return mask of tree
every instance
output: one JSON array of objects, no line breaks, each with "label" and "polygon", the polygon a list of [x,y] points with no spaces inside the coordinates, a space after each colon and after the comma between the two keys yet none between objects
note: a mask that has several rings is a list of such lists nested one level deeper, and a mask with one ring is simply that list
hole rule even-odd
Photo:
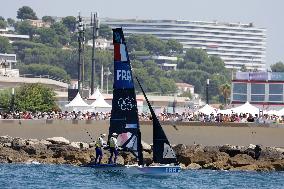
[{"label": "tree", "polygon": [[182,53],[183,51],[183,45],[177,41],[172,39],[168,40],[166,43],[168,52],[171,53]]},{"label": "tree", "polygon": [[59,41],[58,36],[57,36],[55,31],[51,28],[41,28],[38,30],[39,38],[40,42],[45,44],[49,44],[54,46],[58,46]]},{"label": "tree", "polygon": [[25,84],[18,88],[15,92],[15,104],[16,110],[23,111],[30,111],[35,112],[39,111],[44,112],[51,111],[58,108],[55,102],[55,93],[52,89],[45,86],[41,84],[37,83],[38,84]]},{"label": "tree", "polygon": [[70,38],[69,36],[68,29],[61,23],[55,23],[51,26],[51,30],[52,28],[55,32],[58,38],[59,42],[63,45],[65,45],[70,42]]},{"label": "tree", "polygon": [[0,15],[0,19],[1,21],[5,21],[5,18],[1,16]]},{"label": "tree", "polygon": [[8,38],[0,36],[0,53],[9,53],[12,48],[11,44],[9,42]]},{"label": "tree", "polygon": [[5,29],[7,26],[7,22],[2,20],[0,20],[0,28]]},{"label": "tree", "polygon": [[284,72],[284,66],[283,62],[279,61],[281,62],[278,62],[270,66],[272,72]]},{"label": "tree", "polygon": [[24,7],[19,8],[17,12],[17,18],[22,20],[29,19],[35,20],[38,19],[36,15],[36,14],[31,7],[27,6],[22,6]]},{"label": "tree", "polygon": [[184,58],[185,61],[195,62],[195,63],[199,64],[203,63],[208,62],[208,55],[205,50],[201,49],[198,49],[192,48],[187,50]]},{"label": "tree", "polygon": [[222,85],[221,85],[219,89],[221,94],[224,98],[224,102],[226,106],[227,104],[227,100],[231,93],[231,86],[227,83]]},{"label": "tree", "polygon": [[103,24],[101,24],[99,30],[99,36],[103,38],[105,38],[109,40],[112,39],[112,32],[111,28],[107,25]]},{"label": "tree", "polygon": [[10,107],[11,103],[11,99],[12,95],[11,94],[11,90],[7,89],[3,89],[5,90],[0,90],[0,109],[2,109],[6,111],[8,111]]},{"label": "tree", "polygon": [[55,20],[50,16],[43,16],[42,19],[43,22],[48,22],[46,23],[54,24],[55,22]]},{"label": "tree", "polygon": [[8,18],[7,21],[8,25],[14,27],[16,22],[15,21],[14,19],[10,18]]},{"label": "tree", "polygon": [[76,28],[76,18],[73,16],[68,16],[62,19],[62,23],[67,27],[70,32],[74,32]]},{"label": "tree", "polygon": [[18,32],[20,34],[25,35],[29,35],[32,40],[33,36],[36,32],[35,26],[34,28],[32,25],[28,22],[30,21],[20,21],[22,22],[17,22],[16,27],[15,26],[16,32]]}]

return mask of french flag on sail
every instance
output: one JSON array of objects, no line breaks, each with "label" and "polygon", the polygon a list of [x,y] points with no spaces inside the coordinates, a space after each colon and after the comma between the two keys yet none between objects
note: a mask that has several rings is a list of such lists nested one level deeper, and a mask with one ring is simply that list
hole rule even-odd
[{"label": "french flag on sail", "polygon": [[114,43],[114,61],[119,61],[124,62],[128,60],[127,57],[126,48],[125,44],[118,43]]}]

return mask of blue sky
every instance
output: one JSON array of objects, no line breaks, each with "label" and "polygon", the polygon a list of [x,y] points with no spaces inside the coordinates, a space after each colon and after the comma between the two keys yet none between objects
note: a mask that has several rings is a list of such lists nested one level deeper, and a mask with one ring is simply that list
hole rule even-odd
[{"label": "blue sky", "polygon": [[256,27],[267,28],[267,42],[266,59],[267,64],[272,64],[278,61],[284,61],[284,36],[284,20],[283,22],[284,14],[283,8],[284,6],[284,1],[280,0],[193,0],[177,0],[173,1],[163,0],[105,0],[0,0],[1,5],[0,10],[0,15],[6,18],[10,17],[15,18],[17,9],[25,5],[31,6],[40,18],[45,15],[58,16],[64,16],[71,15],[76,16],[80,10],[83,16],[88,16],[91,12],[98,11],[100,17],[123,18],[157,19],[177,19],[194,20],[211,21],[215,20],[223,22],[237,22],[248,23],[253,22]]}]

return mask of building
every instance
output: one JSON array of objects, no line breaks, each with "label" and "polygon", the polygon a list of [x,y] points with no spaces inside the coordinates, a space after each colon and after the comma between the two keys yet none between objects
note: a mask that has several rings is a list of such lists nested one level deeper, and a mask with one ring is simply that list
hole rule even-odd
[{"label": "building", "polygon": [[125,35],[127,36],[131,34],[149,34],[165,40],[174,39],[180,42],[185,49],[190,48],[200,48],[206,50],[209,55],[215,55],[221,57],[225,63],[226,67],[229,68],[240,69],[242,65],[245,65],[247,69],[265,70],[266,36],[266,29],[254,27],[253,23],[248,24],[234,23],[223,23],[215,21],[213,22],[179,20],[148,20],[126,19],[118,19],[102,18],[101,23],[109,25],[111,27],[123,27]]},{"label": "building", "polygon": [[177,63],[178,59],[177,57],[161,56],[138,56],[137,59],[142,61],[153,60],[161,69],[166,71],[171,70],[176,70],[177,68]]},{"label": "building", "polygon": [[[101,38],[97,38],[95,41],[95,47],[98,49],[104,49],[102,50],[109,49],[113,49],[113,46],[112,41],[108,41],[107,39]],[[87,43],[87,45],[92,47],[93,45],[93,41],[91,40],[90,39]]]},{"label": "building", "polygon": [[50,22],[45,22],[41,20],[34,20],[28,19],[29,23],[33,26],[37,28],[50,28],[51,24]]},{"label": "building", "polygon": [[244,103],[247,101],[253,104],[260,106],[262,108],[267,108],[275,106],[284,106],[284,86],[283,88],[284,82],[284,72],[237,72],[234,76],[232,81],[231,102],[233,104],[239,104]]},{"label": "building", "polygon": [[16,54],[1,54],[0,52],[0,76],[13,77],[19,77],[19,70],[17,69],[12,69],[14,63],[15,65],[17,61],[16,58]]},{"label": "building", "polygon": [[186,83],[176,83],[176,85],[178,89],[178,95],[181,95],[182,93],[189,92],[193,95],[194,93],[194,86],[190,84]]},{"label": "building", "polygon": [[10,33],[13,32],[14,32],[14,28],[8,27],[4,29],[0,29],[0,36],[8,38],[10,43],[12,43],[13,41],[27,39],[31,38],[27,35],[21,35]]}]

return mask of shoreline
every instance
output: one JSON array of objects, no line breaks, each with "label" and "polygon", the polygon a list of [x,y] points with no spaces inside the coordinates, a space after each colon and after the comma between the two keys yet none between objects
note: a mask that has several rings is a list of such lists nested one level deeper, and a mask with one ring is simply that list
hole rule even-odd
[{"label": "shoreline", "polygon": [[[284,147],[284,143],[283,139],[284,133],[284,125],[260,125],[245,123],[212,123],[190,122],[175,122],[173,127],[173,122],[160,122],[171,144],[183,144],[188,145],[201,144],[205,146],[215,146],[229,144],[233,145],[246,146],[250,144],[259,144],[264,146],[279,147]],[[100,133],[108,133],[109,121],[103,121],[89,120],[85,121],[73,120],[0,120],[0,135],[8,135],[13,137],[28,138],[45,139],[47,138],[61,136],[72,141],[80,141],[90,143],[98,137]],[[152,143],[152,122],[148,121],[141,121],[140,124],[142,136],[142,140],[150,144]]]},{"label": "shoreline", "polygon": [[[176,153],[178,161],[183,169],[202,169],[238,171],[284,171],[284,148],[280,148],[260,146],[260,150],[256,145],[242,146],[225,145],[219,146],[187,145],[181,144],[172,146]],[[56,137],[38,140],[39,139],[29,139],[15,138],[8,136],[0,136],[0,163],[53,164],[58,164],[83,165],[91,162],[95,156],[95,150],[92,143],[76,142],[72,142],[62,137]],[[124,165],[137,163],[135,157],[128,152],[119,152],[117,163]],[[146,143],[142,143],[143,149],[144,162],[147,166],[153,164],[152,156],[153,157],[151,146]],[[108,150],[103,150],[104,152],[102,163],[107,163],[108,161],[109,154]]]}]

